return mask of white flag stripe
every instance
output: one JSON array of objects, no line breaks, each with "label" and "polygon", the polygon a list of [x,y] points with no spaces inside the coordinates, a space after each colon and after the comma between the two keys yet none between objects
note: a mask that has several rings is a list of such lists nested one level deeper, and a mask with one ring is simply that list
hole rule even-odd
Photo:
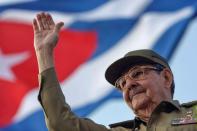
[{"label": "white flag stripe", "polygon": [[129,0],[112,0],[102,6],[101,6],[94,10],[80,14],[79,15],[77,18],[81,19],[79,20],[89,21],[102,20],[106,19],[129,18],[138,16],[152,1],[153,0],[132,0],[132,5],[131,5],[127,3],[131,3],[131,1]]}]

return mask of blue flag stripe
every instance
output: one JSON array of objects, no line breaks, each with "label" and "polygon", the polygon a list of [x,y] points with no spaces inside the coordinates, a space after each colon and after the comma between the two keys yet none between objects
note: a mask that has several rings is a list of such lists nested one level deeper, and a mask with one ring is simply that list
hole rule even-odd
[{"label": "blue flag stripe", "polygon": [[156,43],[153,48],[153,50],[154,50],[159,53],[164,57],[169,60],[172,56],[172,55],[176,48],[179,42],[183,36],[184,32],[185,32],[188,25],[194,17],[192,15],[191,17],[178,22],[178,23],[175,24],[164,33],[161,37]]},{"label": "blue flag stripe", "polygon": [[57,1],[39,0],[38,1],[28,2],[21,3],[17,4],[11,4],[3,6],[0,6],[0,12],[9,9],[21,9],[25,10],[44,11],[56,11],[60,12],[75,13],[87,11],[94,9],[102,5],[107,3],[109,1],[107,0],[88,0],[78,1],[64,0],[66,1],[61,0],[57,2]]},{"label": "blue flag stripe", "polygon": [[165,0],[154,0],[147,8],[144,12],[173,12],[189,6],[195,6],[193,5],[197,4],[197,1],[195,0],[180,0],[182,1],[176,0],[169,1]]}]

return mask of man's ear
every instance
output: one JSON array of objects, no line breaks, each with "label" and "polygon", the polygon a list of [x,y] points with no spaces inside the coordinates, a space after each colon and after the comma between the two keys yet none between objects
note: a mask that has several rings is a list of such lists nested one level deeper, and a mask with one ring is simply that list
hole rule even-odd
[{"label": "man's ear", "polygon": [[164,73],[162,73],[165,81],[165,87],[170,89],[173,81],[173,77],[172,73],[168,68],[164,68],[162,72]]}]

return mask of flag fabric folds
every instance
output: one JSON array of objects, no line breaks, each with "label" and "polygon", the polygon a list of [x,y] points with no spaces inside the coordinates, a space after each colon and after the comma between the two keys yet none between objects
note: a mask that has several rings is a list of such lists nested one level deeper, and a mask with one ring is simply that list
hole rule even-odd
[{"label": "flag fabric folds", "polygon": [[128,51],[138,49],[152,49],[168,59],[169,60],[173,54],[190,22],[196,17],[197,1],[193,0],[172,1],[160,0],[87,0],[82,1],[78,0],[61,0],[57,1],[51,0],[33,0],[29,1],[15,0],[17,1],[0,4],[0,98],[0,131],[46,131],[43,112],[40,105],[37,100],[38,88],[38,80],[37,78],[38,72],[36,59],[33,47],[33,36],[32,21],[38,12],[50,12],[56,21],[62,21],[66,24],[60,34],[60,39],[58,45],[55,50],[55,64],[61,86],[67,101],[71,106],[74,112],[84,118],[100,105],[110,99],[121,98],[121,94],[114,89],[104,78],[105,69],[115,60],[121,57]]}]

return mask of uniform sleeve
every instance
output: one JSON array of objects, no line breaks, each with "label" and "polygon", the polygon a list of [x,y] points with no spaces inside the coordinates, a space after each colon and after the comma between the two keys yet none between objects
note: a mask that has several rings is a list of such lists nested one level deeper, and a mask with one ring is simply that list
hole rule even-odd
[{"label": "uniform sleeve", "polygon": [[69,105],[65,102],[65,98],[59,84],[54,68],[50,68],[39,74],[39,81],[40,89],[38,97],[38,99],[42,106],[45,114],[46,125],[50,131],[109,131],[112,130],[105,127],[106,126],[100,125],[95,123],[89,119],[85,119],[77,117],[71,110]]}]

